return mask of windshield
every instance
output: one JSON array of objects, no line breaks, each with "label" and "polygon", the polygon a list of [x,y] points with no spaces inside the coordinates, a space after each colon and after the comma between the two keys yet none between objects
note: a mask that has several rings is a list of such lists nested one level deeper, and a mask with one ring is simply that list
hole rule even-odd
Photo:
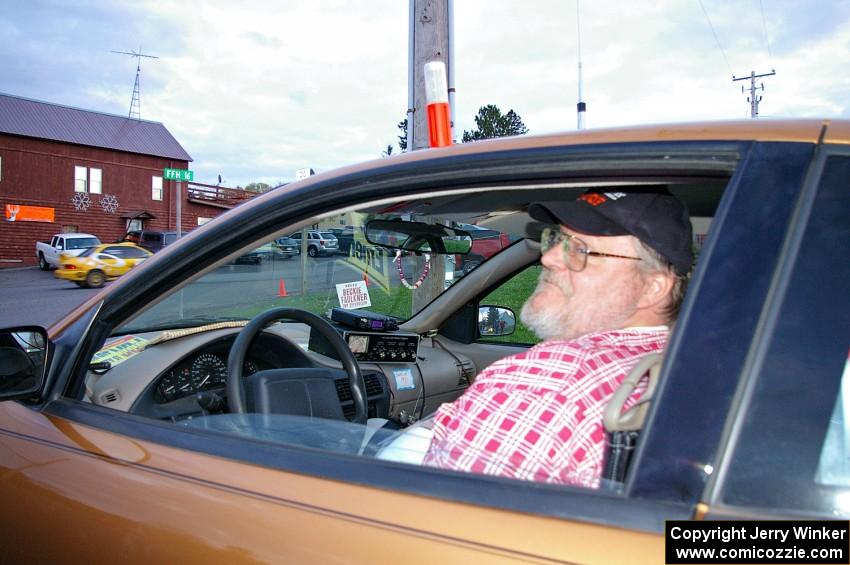
[{"label": "windshield", "polygon": [[66,249],[79,249],[86,248],[99,245],[100,241],[96,238],[74,238],[66,240]]},{"label": "windshield", "polygon": [[[320,233],[332,236],[329,230],[337,226],[351,226],[349,234],[340,238],[336,246],[329,248],[317,239],[302,237],[307,231],[282,230],[296,237],[295,246],[284,249],[271,243],[280,240],[280,234],[265,241],[259,241],[230,262],[219,266],[144,312],[117,331],[123,333],[191,326],[222,321],[250,319],[257,314],[275,307],[299,308],[326,317],[333,308],[360,309],[392,318],[400,322],[405,321],[467,274],[521,237],[493,230],[489,238],[473,238],[471,250],[465,254],[446,254],[403,252],[369,243],[364,232],[364,226],[370,220],[399,219],[399,215],[350,212],[320,223]],[[406,213],[404,222],[433,222],[435,218]],[[450,220],[440,219],[442,224],[455,224]],[[448,246],[447,252],[455,251],[456,247]]]}]

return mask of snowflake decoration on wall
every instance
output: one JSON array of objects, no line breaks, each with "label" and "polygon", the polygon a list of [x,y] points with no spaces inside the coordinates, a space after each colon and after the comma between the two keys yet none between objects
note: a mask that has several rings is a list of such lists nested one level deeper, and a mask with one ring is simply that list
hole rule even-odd
[{"label": "snowflake decoration on wall", "polygon": [[100,200],[100,204],[104,211],[108,213],[115,213],[119,206],[117,198],[113,195],[106,195]]},{"label": "snowflake decoration on wall", "polygon": [[91,205],[91,201],[89,195],[86,193],[75,193],[72,199],[72,203],[77,211],[86,211]]}]

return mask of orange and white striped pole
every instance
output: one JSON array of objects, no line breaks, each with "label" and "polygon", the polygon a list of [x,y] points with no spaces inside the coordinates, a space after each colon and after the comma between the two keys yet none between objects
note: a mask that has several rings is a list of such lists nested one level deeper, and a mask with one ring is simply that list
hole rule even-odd
[{"label": "orange and white striped pole", "polygon": [[439,60],[424,64],[424,79],[426,98],[427,117],[430,147],[442,147],[452,145],[449,99],[445,64]]}]

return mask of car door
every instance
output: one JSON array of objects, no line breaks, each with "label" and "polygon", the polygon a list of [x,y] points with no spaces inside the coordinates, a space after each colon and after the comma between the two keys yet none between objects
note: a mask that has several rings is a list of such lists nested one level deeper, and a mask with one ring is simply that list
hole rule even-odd
[{"label": "car door", "polygon": [[850,226],[847,221],[850,210],[850,151],[833,147],[821,154],[815,176],[799,204],[795,223],[789,231],[783,261],[772,287],[774,299],[762,318],[763,336],[751,357],[752,377],[740,386],[735,397],[737,416],[726,422],[721,471],[713,480],[706,497],[710,517],[724,519],[747,517],[798,516],[834,519],[850,512],[850,472],[848,446],[850,387],[850,303],[847,299],[850,288]]},{"label": "car door", "polygon": [[106,248],[103,250],[95,254],[93,258],[97,263],[97,268],[100,268],[107,276],[112,277],[119,276],[125,272],[127,268],[126,261],[118,255],[109,252],[110,248]]},{"label": "car door", "polygon": [[[194,269],[200,256],[208,263],[273,230],[261,220],[268,209],[299,217],[326,212],[328,190],[349,187],[323,178],[304,181],[312,190],[277,191],[264,197],[268,206],[248,206],[229,215],[233,222],[210,223],[142,277],[125,276],[105,298],[55,330],[46,397],[31,405],[0,403],[1,498],[27,507],[20,514],[3,513],[3,527],[17,534],[0,541],[2,551],[19,559],[85,558],[94,561],[115,558],[140,562],[184,560],[189,556],[214,562],[439,560],[448,562],[553,561],[596,563],[662,562],[664,520],[691,518],[711,474],[725,419],[757,329],[812,152],[811,144],[727,144],[692,149],[714,167],[720,154],[738,164],[723,197],[668,352],[661,389],[630,477],[625,484],[591,490],[456,473],[176,427],[173,423],[122,413],[84,401],[86,367],[115,322],[138,310],[140,301],[155,299]],[[525,150],[497,159],[512,172],[544,170],[535,159],[553,159],[557,152]],[[405,169],[407,184],[394,178],[399,199],[422,190],[418,180],[444,170],[445,161]],[[623,149],[633,156],[643,149],[652,167],[671,162],[675,147],[649,145]],[[470,179],[496,177],[489,155],[475,168],[467,154],[457,159]],[[366,180],[359,197],[388,198],[388,187]],[[37,543],[51,519],[55,544]]]}]

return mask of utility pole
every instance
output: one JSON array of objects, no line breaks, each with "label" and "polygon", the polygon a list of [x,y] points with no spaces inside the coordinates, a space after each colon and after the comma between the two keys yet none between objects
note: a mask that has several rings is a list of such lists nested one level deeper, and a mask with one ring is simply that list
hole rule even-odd
[{"label": "utility pole", "polygon": [[446,66],[449,78],[448,84],[449,88],[450,103],[453,112],[454,90],[452,60],[449,43],[450,0],[410,0],[411,20],[410,30],[411,38],[409,65],[409,90],[408,131],[413,133],[413,140],[408,142],[408,151],[428,148],[428,131],[426,107],[426,96],[423,70],[426,63],[434,61],[442,61]]},{"label": "utility pole", "polygon": [[[409,5],[410,15],[409,66],[408,151],[427,150],[429,142],[424,69],[426,63],[434,61],[442,61],[447,67],[450,109],[452,117],[452,129],[454,133],[454,81],[453,58],[451,54],[451,21],[453,4],[452,0],[410,0]],[[422,285],[413,292],[413,312],[417,312],[444,291],[445,277],[445,263],[444,256],[435,254],[432,258],[428,275]],[[424,258],[418,256],[414,276],[415,281],[426,268]],[[431,218],[429,222],[442,223],[439,219]]]},{"label": "utility pole", "polygon": [[[758,103],[762,100],[762,96],[756,94],[759,87],[764,92],[764,87],[763,82],[758,88],[755,83],[755,79],[775,75],[775,70],[772,69],[770,73],[756,75],[752,70],[750,76],[737,78],[733,74],[733,81],[750,80],[750,84],[748,102],[750,102],[751,108],[751,118],[758,118]],[[745,88],[742,84],[742,93],[745,92]]]}]

